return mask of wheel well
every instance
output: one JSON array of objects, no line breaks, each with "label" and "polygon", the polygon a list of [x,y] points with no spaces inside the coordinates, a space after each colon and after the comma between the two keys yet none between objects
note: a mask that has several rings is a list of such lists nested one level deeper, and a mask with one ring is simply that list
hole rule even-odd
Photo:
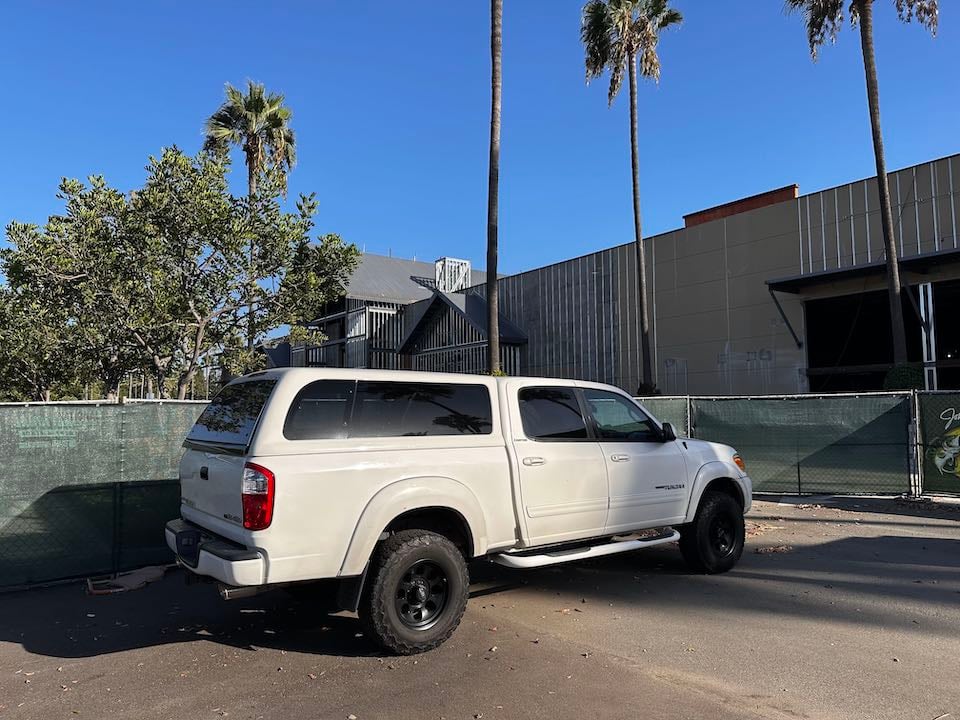
[{"label": "wheel well", "polygon": [[723,493],[729,495],[735,499],[740,506],[741,510],[745,507],[745,501],[742,491],[738,483],[729,478],[718,478],[711,481],[704,490],[704,494],[711,491]]},{"label": "wheel well", "polygon": [[429,507],[409,511],[393,519],[386,529],[386,533],[394,533],[402,530],[417,529],[430,531],[444,536],[454,543],[468,561],[473,555],[473,539],[469,526],[463,516],[458,512],[452,509],[443,507]]}]

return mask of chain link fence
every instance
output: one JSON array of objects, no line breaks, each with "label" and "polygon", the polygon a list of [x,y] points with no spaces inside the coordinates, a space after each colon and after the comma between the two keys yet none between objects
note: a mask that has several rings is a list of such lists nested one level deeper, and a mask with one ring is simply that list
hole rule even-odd
[{"label": "chain link fence", "polygon": [[113,573],[145,565],[167,562],[172,558],[163,544],[163,524],[179,514],[178,462],[182,440],[203,408],[205,403],[163,401],[127,403],[75,403],[0,405],[0,542],[0,587],[27,585],[68,578]]},{"label": "chain link fence", "polygon": [[898,494],[911,492],[917,485],[915,446],[912,434],[914,399],[910,392],[853,394],[743,397],[658,397],[640,398],[642,403],[658,420],[671,422],[676,429],[689,437],[732,445],[745,457],[756,492],[803,494]]},{"label": "chain link fence", "polygon": [[692,436],[732,445],[744,456],[756,491],[797,494],[897,494],[910,492],[912,446],[910,441],[911,397],[909,393],[889,395],[823,396],[743,399],[701,398],[693,400]]},{"label": "chain link fence", "polygon": [[671,423],[677,435],[690,437],[690,416],[691,398],[685,397],[673,397],[655,396],[657,397],[638,398],[645,409],[662,423],[667,422]]},{"label": "chain link fence", "polygon": [[[0,587],[13,587],[116,572],[172,560],[163,542],[163,525],[179,513],[178,465],[182,439],[204,407],[204,402],[139,401],[124,404],[98,403],[0,404]],[[661,421],[671,422],[679,434],[733,445],[744,454],[757,493],[842,494],[960,493],[960,393],[879,393],[875,394],[766,397],[657,397],[641,399],[646,408]]]}]

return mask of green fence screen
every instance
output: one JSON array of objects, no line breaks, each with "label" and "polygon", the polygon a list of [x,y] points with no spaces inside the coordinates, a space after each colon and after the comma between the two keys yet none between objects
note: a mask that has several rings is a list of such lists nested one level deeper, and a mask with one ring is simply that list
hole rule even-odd
[{"label": "green fence screen", "polygon": [[923,488],[925,492],[960,494],[960,393],[918,393],[918,417],[920,429],[919,436],[921,457],[923,465]]},{"label": "green fence screen", "polygon": [[[166,401],[123,404],[65,404],[0,406],[0,588],[115,572],[170,561],[162,533],[165,522],[179,514],[177,469],[182,441],[204,404]],[[911,458],[923,456],[924,491],[960,493],[960,394],[922,393],[918,395],[920,450],[910,440],[913,400],[911,394],[737,398],[646,398],[641,401],[655,417],[673,424],[679,434],[734,445],[744,456],[757,492],[808,493],[907,493],[911,487]]]},{"label": "green fence screen", "polygon": [[163,544],[163,525],[179,513],[179,486],[177,468],[182,440],[203,407],[202,403],[164,402],[160,403],[94,404],[61,404],[0,407],[0,548],[0,588],[121,571],[172,559]]},{"label": "green fence screen", "polygon": [[847,494],[905,493],[910,491],[910,460],[913,450],[910,438],[912,399],[909,394],[860,396],[811,396],[783,398],[717,399],[692,399],[692,437],[734,445],[744,457],[756,492]]},{"label": "green fence screen", "polygon": [[637,398],[645,408],[661,423],[668,422],[672,424],[678,436],[689,436],[689,421],[688,414],[689,402],[687,397],[652,397]]}]

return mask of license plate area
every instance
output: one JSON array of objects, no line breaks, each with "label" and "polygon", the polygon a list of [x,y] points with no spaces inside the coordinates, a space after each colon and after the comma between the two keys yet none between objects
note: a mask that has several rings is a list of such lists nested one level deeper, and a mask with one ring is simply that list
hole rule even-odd
[{"label": "license plate area", "polygon": [[199,530],[191,529],[177,531],[176,542],[177,555],[184,563],[193,568],[197,567],[199,560],[199,555],[201,540],[201,534]]}]

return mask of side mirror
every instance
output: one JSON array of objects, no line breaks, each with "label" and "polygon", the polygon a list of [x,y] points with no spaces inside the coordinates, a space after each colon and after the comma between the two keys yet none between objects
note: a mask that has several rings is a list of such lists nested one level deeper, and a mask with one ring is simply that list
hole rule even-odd
[{"label": "side mirror", "polygon": [[675,441],[677,438],[675,431],[671,423],[667,422],[663,422],[662,427],[663,443]]}]

